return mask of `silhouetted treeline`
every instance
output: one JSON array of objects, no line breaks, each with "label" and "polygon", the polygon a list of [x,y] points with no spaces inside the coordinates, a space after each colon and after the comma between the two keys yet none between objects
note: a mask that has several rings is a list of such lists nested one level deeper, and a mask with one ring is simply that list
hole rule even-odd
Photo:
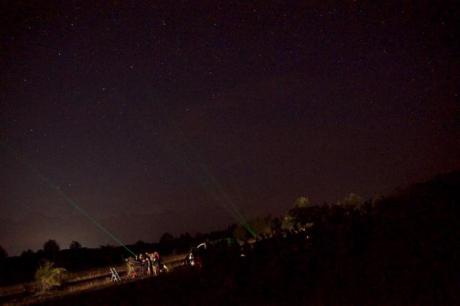
[{"label": "silhouetted treeline", "polygon": [[[104,267],[115,265],[122,264],[128,256],[132,256],[127,250],[122,247],[109,245],[98,248],[83,248],[79,242],[73,241],[68,249],[60,250],[59,244],[53,240],[49,240],[44,243],[43,249],[35,252],[31,250],[24,251],[20,256],[8,257],[0,258],[0,286],[9,285],[24,282],[33,281],[35,272],[42,261],[47,260],[54,262],[56,266],[63,267],[70,272],[76,272],[94,268]],[[219,239],[227,237],[231,235],[231,231],[227,230],[217,231],[204,234],[198,233],[193,237],[187,233],[174,237],[168,233],[163,234],[158,243],[150,243],[139,241],[132,245],[126,245],[130,250],[137,254],[144,252],[150,252],[157,251],[164,256],[174,253],[183,253],[189,251],[192,246],[198,243],[211,239]]]},{"label": "silhouetted treeline", "polygon": [[247,256],[247,269],[237,272],[234,279],[242,281],[238,287],[243,295],[252,298],[250,292],[260,292],[259,300],[253,299],[254,303],[263,304],[275,301],[284,305],[289,298],[296,304],[335,304],[339,305],[362,304],[458,304],[460,300],[460,242],[460,172],[454,172],[414,186],[393,196],[363,203],[357,207],[353,205],[330,205],[295,207],[294,221],[303,224],[314,223],[305,234],[292,234],[283,239],[276,238],[262,241],[256,245],[252,256]]}]

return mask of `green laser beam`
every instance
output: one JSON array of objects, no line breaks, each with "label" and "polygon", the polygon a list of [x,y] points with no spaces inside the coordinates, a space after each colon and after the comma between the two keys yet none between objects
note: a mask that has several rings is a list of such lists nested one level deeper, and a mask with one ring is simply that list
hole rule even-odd
[{"label": "green laser beam", "polygon": [[199,165],[201,166],[203,170],[214,184],[214,185],[222,196],[223,199],[227,205],[232,208],[234,212],[237,216],[239,222],[255,239],[257,235],[257,234],[255,230],[251,227],[244,216],[238,209],[235,204],[231,199],[227,192],[226,192],[221,184],[217,180],[212,173],[210,173],[208,168],[203,164]]},{"label": "green laser beam", "polygon": [[[214,176],[202,160],[197,152],[184,135],[182,130],[172,118],[169,122],[173,125],[171,126],[178,132],[175,134],[181,135],[186,147],[188,151],[198,162],[199,168],[201,171],[202,176],[206,182],[199,181],[206,193],[210,193],[216,200],[219,205],[232,215],[233,218],[241,225],[255,238],[257,235],[256,231],[251,227],[244,216],[237,207],[223,187]],[[192,164],[191,160],[184,155],[183,156],[183,164],[194,172],[192,168],[186,163]],[[167,112],[165,106],[158,102],[159,106],[167,118]],[[216,189],[213,191],[208,188],[206,181]]]},{"label": "green laser beam", "polygon": [[222,201],[222,198],[215,189],[217,188],[212,188],[212,184],[208,178],[202,173],[201,169],[196,169],[192,167],[193,161],[182,153],[180,157],[178,153],[170,144],[166,146],[172,151],[170,153],[174,156],[176,156],[176,158],[189,173],[195,175],[198,179],[198,181],[203,190],[211,196],[219,206],[227,212],[239,223],[241,223],[240,218],[237,212],[233,210],[227,205]]},{"label": "green laser beam", "polygon": [[52,189],[58,193],[62,198],[76,210],[84,216],[93,224],[100,230],[111,238],[115,242],[122,247],[132,255],[135,256],[137,255],[131,250],[118,238],[113,234],[105,227],[101,224],[85,210],[73,199],[67,194],[57,185],[50,179],[44,176],[38,169],[34,167],[23,157],[19,153],[4,142],[0,142],[1,145],[14,154],[13,155],[16,159],[35,173],[40,179]]}]

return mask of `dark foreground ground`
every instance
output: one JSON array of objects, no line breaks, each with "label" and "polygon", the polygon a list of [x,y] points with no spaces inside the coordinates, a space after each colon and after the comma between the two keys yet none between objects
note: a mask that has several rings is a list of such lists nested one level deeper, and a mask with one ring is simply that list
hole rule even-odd
[{"label": "dark foreground ground", "polygon": [[42,305],[460,305],[460,172],[436,178],[430,182],[416,185],[406,191],[375,203],[367,203],[358,210],[334,206],[311,207],[298,211],[298,220],[314,222],[314,226],[306,232],[278,236],[258,242],[244,250],[245,257],[240,256],[240,247],[228,247],[216,248],[209,251],[201,271],[183,267],[157,278],[122,284],[108,288],[47,301]]},{"label": "dark foreground ground", "polygon": [[[157,278],[122,284],[109,288],[46,302],[41,305],[456,305],[460,302],[458,277],[449,276],[459,271],[447,271],[429,274],[427,270],[413,271],[402,266],[388,267],[387,273],[377,273],[387,265],[383,262],[381,268],[366,269],[366,261],[349,262],[350,258],[344,258],[343,262],[337,265],[331,262],[329,267],[318,263],[319,259],[312,252],[311,248],[301,235],[282,240],[261,242],[244,258],[232,256],[231,252],[219,256],[218,263],[210,262],[206,268],[199,270],[184,267]],[[446,284],[451,280],[455,283]]]}]

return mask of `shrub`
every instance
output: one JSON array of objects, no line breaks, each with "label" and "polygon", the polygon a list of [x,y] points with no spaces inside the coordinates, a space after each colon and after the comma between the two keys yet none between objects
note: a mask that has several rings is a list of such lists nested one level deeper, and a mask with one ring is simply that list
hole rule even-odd
[{"label": "shrub", "polygon": [[41,291],[45,291],[61,286],[64,279],[66,270],[63,268],[54,267],[54,263],[49,261],[45,261],[37,270],[35,274],[35,280],[39,283]]}]

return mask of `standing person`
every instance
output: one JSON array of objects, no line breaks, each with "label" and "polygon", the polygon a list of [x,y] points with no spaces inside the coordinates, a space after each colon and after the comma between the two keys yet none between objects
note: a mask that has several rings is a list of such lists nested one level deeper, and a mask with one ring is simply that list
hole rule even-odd
[{"label": "standing person", "polygon": [[126,260],[127,266],[127,273],[128,277],[132,279],[136,277],[137,276],[136,271],[136,262],[135,258],[131,257],[130,257]]},{"label": "standing person", "polygon": [[142,253],[140,254],[139,255],[140,272],[140,273],[143,277],[146,273],[145,259]]},{"label": "standing person", "polygon": [[154,254],[156,253],[150,253],[148,254],[151,264],[152,274],[155,276],[157,276],[156,263]]},{"label": "standing person", "polygon": [[152,262],[148,253],[145,253],[145,260],[147,268],[147,275],[151,275],[153,271],[152,271],[153,269]]},{"label": "standing person", "polygon": [[159,253],[155,251],[153,254],[153,265],[155,273],[155,277],[156,276],[159,274],[160,270],[160,257]]}]

